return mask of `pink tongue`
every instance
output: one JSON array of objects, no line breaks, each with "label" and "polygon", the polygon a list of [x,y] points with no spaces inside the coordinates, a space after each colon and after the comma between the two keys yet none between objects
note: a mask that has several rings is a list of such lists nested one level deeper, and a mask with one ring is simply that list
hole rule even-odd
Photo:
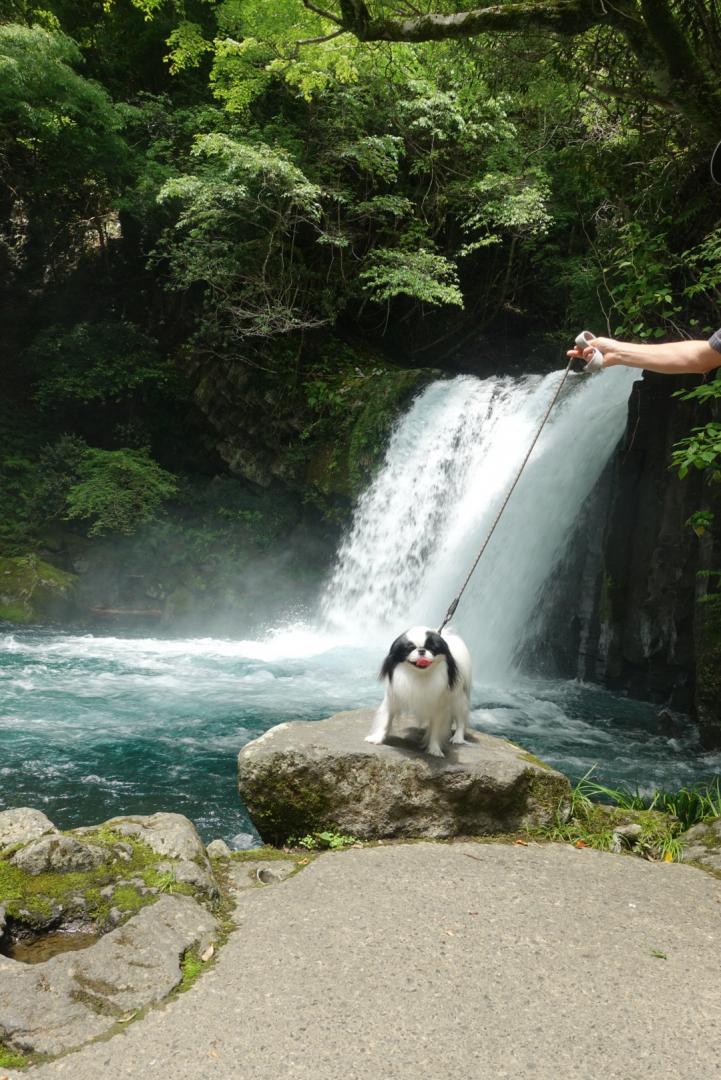
[{"label": "pink tongue", "polygon": [[417,667],[425,668],[431,665],[432,661],[426,658],[419,658],[415,663]]}]

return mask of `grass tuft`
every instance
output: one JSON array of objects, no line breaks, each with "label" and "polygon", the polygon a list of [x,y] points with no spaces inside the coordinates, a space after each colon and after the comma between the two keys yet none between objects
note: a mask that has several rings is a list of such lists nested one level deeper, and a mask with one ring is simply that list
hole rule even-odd
[{"label": "grass tuft", "polygon": [[579,807],[595,798],[622,809],[635,810],[654,810],[676,817],[683,832],[699,823],[721,816],[721,780],[717,777],[713,782],[683,787],[674,793],[660,788],[649,796],[641,794],[638,789],[632,790],[625,785],[613,788],[591,780],[593,766],[578,782],[573,790],[572,803],[576,801]]}]

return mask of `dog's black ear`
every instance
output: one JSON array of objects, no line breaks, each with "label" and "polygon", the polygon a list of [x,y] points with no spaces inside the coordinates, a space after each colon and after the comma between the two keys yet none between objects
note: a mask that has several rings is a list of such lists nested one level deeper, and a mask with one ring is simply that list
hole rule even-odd
[{"label": "dog's black ear", "polygon": [[445,639],[439,634],[433,631],[429,631],[426,637],[425,647],[437,655],[444,655],[447,663],[448,683],[450,689],[454,689],[459,677],[459,673],[457,664]]},{"label": "dog's black ear", "polygon": [[383,680],[387,678],[392,682],[392,674],[396,664],[396,662],[390,654],[385,657],[379,673],[379,680]]},{"label": "dog's black ear", "polygon": [[394,640],[387,655],[382,664],[379,676],[381,680],[387,677],[391,682],[394,669],[397,665],[405,660],[414,647],[404,633]]}]

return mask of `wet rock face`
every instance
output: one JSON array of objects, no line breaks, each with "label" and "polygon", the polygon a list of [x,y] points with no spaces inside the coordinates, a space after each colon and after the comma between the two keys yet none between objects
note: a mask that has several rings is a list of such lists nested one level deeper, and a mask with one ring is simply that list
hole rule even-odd
[{"label": "wet rock face", "polygon": [[508,741],[474,732],[466,745],[449,747],[444,758],[431,758],[418,749],[419,732],[411,728],[400,729],[389,745],[377,746],[365,742],[374,713],[368,709],[342,713],[316,723],[298,722],[279,725],[241,750],[238,763],[239,789],[255,825],[264,840],[275,844],[313,832],[328,829],[363,839],[390,837],[441,837],[505,833],[550,822],[570,787],[567,779]]},{"label": "wet rock face", "polygon": [[0,557],[0,618],[21,623],[45,621],[61,621],[72,617],[75,609],[74,590],[75,576],[59,569],[31,554],[12,557]]},{"label": "wet rock face", "polygon": [[702,733],[710,734],[715,724],[721,733],[721,695],[707,684],[701,702],[696,696],[697,658],[708,649],[708,634],[701,628],[703,604],[697,603],[708,587],[708,580],[697,573],[719,565],[710,534],[698,538],[687,524],[689,516],[702,506],[721,512],[721,499],[713,486],[704,486],[701,474],[692,472],[682,481],[668,469],[673,446],[697,424],[705,423],[709,416],[692,403],[673,397],[674,391],[692,386],[691,380],[647,375],[633,385],[626,433],[615,457],[611,479],[611,504],[602,544],[601,566],[593,590],[594,597],[579,674],[640,697],[687,711],[698,706]]}]

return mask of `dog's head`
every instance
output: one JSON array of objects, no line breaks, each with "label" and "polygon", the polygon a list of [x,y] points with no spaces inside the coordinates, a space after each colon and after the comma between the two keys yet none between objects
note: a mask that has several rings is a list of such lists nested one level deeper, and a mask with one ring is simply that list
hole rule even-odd
[{"label": "dog's head", "polygon": [[430,670],[434,665],[445,663],[447,670],[449,687],[453,687],[458,676],[458,668],[447,643],[442,636],[430,628],[423,626],[418,626],[410,629],[395,639],[381,667],[380,678],[387,678],[392,681],[394,671],[400,664],[408,664],[420,673]]}]

